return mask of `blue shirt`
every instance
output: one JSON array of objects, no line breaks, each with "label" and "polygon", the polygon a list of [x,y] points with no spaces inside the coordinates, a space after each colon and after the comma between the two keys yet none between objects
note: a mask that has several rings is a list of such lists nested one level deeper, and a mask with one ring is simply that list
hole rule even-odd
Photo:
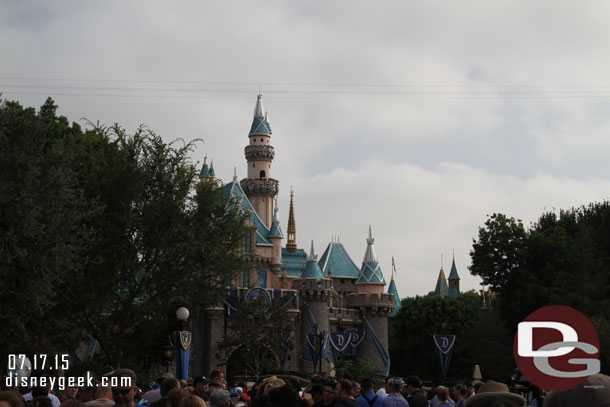
[{"label": "blue shirt", "polygon": [[408,402],[400,395],[396,393],[392,393],[387,396],[387,397],[383,399],[383,403],[382,406],[385,407],[408,407]]},{"label": "blue shirt", "polygon": [[[365,392],[361,392],[361,395],[360,395],[355,399],[358,406],[359,407],[370,407],[370,406],[369,402],[364,398],[365,395],[368,400],[373,401],[373,400],[376,396],[375,392],[372,390],[368,390]],[[375,407],[381,407],[382,405],[381,403],[383,399],[382,397],[377,397],[374,404],[372,405]]]}]

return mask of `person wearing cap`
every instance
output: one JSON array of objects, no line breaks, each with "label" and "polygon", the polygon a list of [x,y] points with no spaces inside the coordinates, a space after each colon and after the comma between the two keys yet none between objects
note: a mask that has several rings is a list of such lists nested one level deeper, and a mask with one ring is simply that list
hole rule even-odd
[{"label": "person wearing cap", "polygon": [[477,393],[469,398],[465,403],[465,407],[517,407],[524,407],[526,402],[525,398],[523,396],[509,392],[508,386],[504,383],[490,381],[483,384]]},{"label": "person wearing cap", "polygon": [[400,379],[393,378],[390,387],[385,386],[388,393],[387,397],[383,399],[382,407],[408,407],[408,403],[401,394],[401,391],[404,384]]},{"label": "person wearing cap", "polygon": [[211,407],[231,407],[230,394],[227,390],[219,389],[214,391],[210,394],[210,398],[208,406]]},{"label": "person wearing cap", "polygon": [[115,403],[113,398],[113,394],[111,386],[99,386],[96,390],[95,395],[95,399],[91,401],[86,402],[85,405],[87,407],[112,407]]}]

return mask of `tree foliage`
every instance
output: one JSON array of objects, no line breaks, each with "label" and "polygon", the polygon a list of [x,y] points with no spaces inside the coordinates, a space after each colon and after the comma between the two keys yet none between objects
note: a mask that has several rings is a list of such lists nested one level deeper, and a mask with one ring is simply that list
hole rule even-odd
[{"label": "tree foliage", "polygon": [[290,316],[287,310],[279,301],[275,299],[269,302],[264,296],[260,295],[251,300],[241,300],[236,307],[237,312],[235,316],[228,318],[227,327],[219,347],[224,350],[225,358],[224,362],[227,366],[227,371],[236,374],[258,378],[264,374],[276,371],[281,368],[281,362],[284,354],[288,351],[292,338],[293,331]]},{"label": "tree foliage", "polygon": [[481,297],[473,292],[468,292],[456,297],[443,297],[432,295],[403,299],[401,308],[392,321],[394,337],[401,339],[391,344],[392,373],[406,377],[414,374],[429,380],[440,377],[440,369],[433,340],[433,334],[455,334],[456,338],[452,359],[448,373],[448,379],[461,380],[470,379],[474,365],[478,364],[489,369],[484,373],[488,379],[500,380],[511,369],[512,359],[512,348],[501,320],[490,309],[482,309]]},{"label": "tree foliage", "polygon": [[[471,254],[472,260],[471,273],[480,276],[499,293],[498,304],[511,332],[515,333],[517,324],[530,313],[543,306],[550,305],[566,305],[577,309],[593,320],[600,329],[607,329],[610,302],[610,204],[608,201],[562,211],[558,213],[545,213],[526,231],[520,223],[501,215],[493,215],[479,231],[479,236],[474,242]],[[609,360],[609,352],[602,347],[602,361]],[[608,369],[607,364],[602,364],[602,369]]]},{"label": "tree foliage", "polygon": [[[5,283],[0,289],[5,311],[1,317],[8,331],[26,335],[37,332],[32,326],[42,326],[43,337],[66,352],[72,351],[80,335],[91,335],[101,344],[105,364],[140,366],[156,360],[174,319],[173,314],[178,306],[196,307],[211,305],[223,294],[225,285],[245,264],[237,250],[245,234],[243,211],[224,196],[223,188],[214,182],[199,183],[190,156],[195,142],[164,142],[161,137],[145,127],[140,127],[131,135],[118,125],[108,127],[93,125],[86,131],[56,115],[56,106],[49,98],[38,113],[12,102],[3,102],[0,111],[0,251],[0,272]],[[31,336],[32,346],[41,351]]]},{"label": "tree foliage", "polygon": [[366,378],[373,380],[378,379],[378,371],[374,365],[370,360],[362,358],[356,358],[340,357],[337,361],[335,367],[335,374],[338,379],[344,378],[361,382]]}]

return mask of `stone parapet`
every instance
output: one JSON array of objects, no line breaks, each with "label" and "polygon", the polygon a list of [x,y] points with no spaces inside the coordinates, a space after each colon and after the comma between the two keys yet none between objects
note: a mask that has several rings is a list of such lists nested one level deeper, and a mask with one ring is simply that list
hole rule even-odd
[{"label": "stone parapet", "polygon": [[390,313],[395,309],[394,298],[393,294],[385,293],[351,293],[347,295],[347,306],[350,308],[359,308],[363,313],[372,314],[388,315]]},{"label": "stone parapet", "polygon": [[270,145],[249,145],[245,147],[245,156],[248,161],[267,161],[271,162],[274,158],[275,153],[274,151],[274,147]]},{"label": "stone parapet", "polygon": [[279,190],[279,181],[271,178],[247,178],[241,180],[240,184],[242,188],[248,197],[253,196],[263,196],[272,197],[276,196]]}]

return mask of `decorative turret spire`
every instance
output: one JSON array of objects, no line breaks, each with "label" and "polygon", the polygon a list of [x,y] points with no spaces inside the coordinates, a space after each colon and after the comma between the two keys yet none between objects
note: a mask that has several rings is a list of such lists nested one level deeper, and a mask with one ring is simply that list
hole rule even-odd
[{"label": "decorative turret spire", "polygon": [[394,311],[389,315],[393,317],[397,313],[401,306],[401,304],[396,284],[394,278],[394,276],[396,272],[394,257],[392,255],[392,276],[391,281],[388,288],[388,293],[394,295],[394,303],[395,307]]},{"label": "decorative turret spire", "polygon": [[236,166],[234,166],[234,169],[233,182],[236,182],[234,183],[238,182],[237,173]]},{"label": "decorative turret spire", "polygon": [[270,126],[267,119],[267,116],[264,110],[262,99],[262,95],[259,89],[259,92],[257,96],[257,100],[254,111],[254,117],[249,136],[260,135],[265,135],[270,136],[272,133]]},{"label": "decorative turret spire", "polygon": [[208,175],[210,177],[215,177],[215,173],[213,165],[213,160],[210,165],[210,167]]},{"label": "decorative turret spire", "polygon": [[448,286],[445,274],[442,265],[438,276],[437,282],[434,293],[439,296],[444,297],[448,295]]},{"label": "decorative turret spire", "polygon": [[307,258],[307,263],[303,271],[301,278],[305,280],[306,279],[314,279],[319,280],[324,278],[321,270],[317,262],[317,255],[315,255],[314,250],[313,240],[312,239],[310,253]]},{"label": "decorative turret spire", "polygon": [[363,259],[363,263],[366,263],[373,262],[377,263],[377,257],[373,246],[374,240],[372,236],[372,230],[370,224],[369,227],[369,234],[367,240],[366,238],[367,244],[367,248]]},{"label": "decorative turret spire", "polygon": [[291,187],[290,194],[290,204],[287,233],[288,235],[288,240],[286,246],[289,252],[294,253],[297,247],[296,242],[296,227],[294,211],[294,203],[293,201],[294,193]]},{"label": "decorative turret spire", "polygon": [[385,281],[380,267],[378,263],[373,244],[374,240],[372,236],[372,229],[369,225],[369,234],[367,240],[367,245],[360,274],[355,284],[366,284],[385,285]]},{"label": "decorative turret spire", "polygon": [[207,163],[207,153],[204,157],[204,162],[201,170],[199,176],[201,178],[205,178],[209,176],[209,167]]},{"label": "decorative turret spire", "polygon": [[283,238],[283,234],[280,223],[279,214],[279,210],[277,202],[277,199],[275,199],[274,202],[275,205],[272,225],[270,229],[269,237],[274,238]]},{"label": "decorative turret spire", "polygon": [[455,256],[453,253],[453,258],[450,273],[448,279],[448,295],[452,297],[456,297],[460,295],[459,288],[459,282],[460,280],[455,263]]}]

